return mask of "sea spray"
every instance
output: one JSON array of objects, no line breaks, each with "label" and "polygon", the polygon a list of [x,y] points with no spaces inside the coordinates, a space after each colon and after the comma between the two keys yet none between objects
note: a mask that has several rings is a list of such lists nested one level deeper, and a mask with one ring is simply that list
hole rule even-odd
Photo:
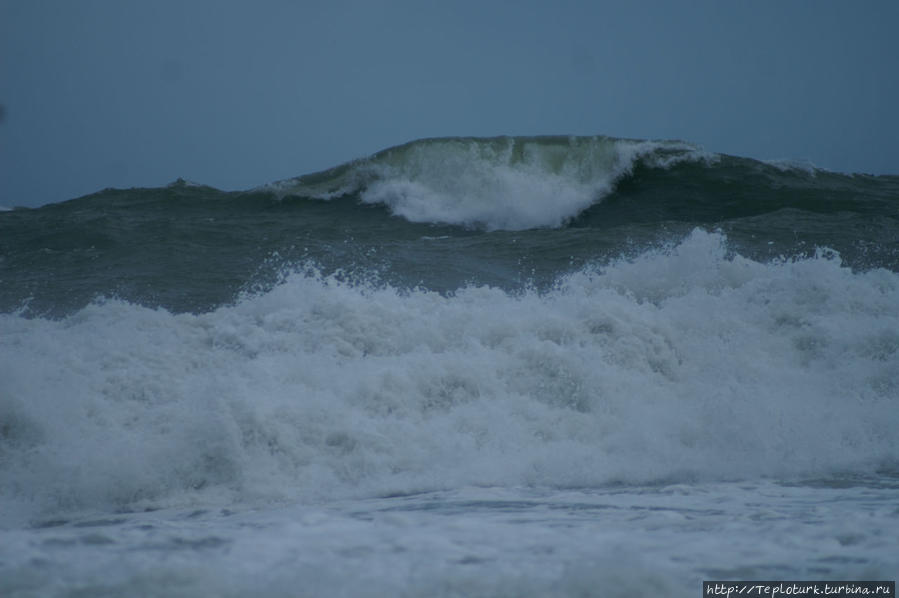
[{"label": "sea spray", "polygon": [[206,314],[181,316],[118,301],[96,303],[58,322],[1,315],[4,434],[4,495],[51,509],[90,505],[172,504],[195,492],[298,499],[376,495],[473,485],[562,487],[827,474],[894,466],[899,458],[893,438],[899,382],[899,277],[886,269],[855,274],[831,256],[766,264],[727,254],[725,237],[697,230],[676,247],[565,276],[554,289],[513,294],[491,287],[465,287],[448,296],[429,291],[343,283],[332,277],[297,274],[268,292]]},{"label": "sea spray", "polygon": [[894,579],[896,570],[899,366],[899,177],[854,175],[704,152],[690,144],[601,138],[422,139],[319,173],[240,193],[182,182],[151,189],[110,189],[59,204],[0,213],[0,594],[19,597],[91,595],[220,596],[695,596],[703,579]]},{"label": "sea spray", "polygon": [[488,230],[520,230],[541,227],[558,227],[610,193],[619,178],[631,172],[638,159],[658,167],[667,167],[684,160],[714,160],[714,156],[683,142],[633,141],[596,136],[592,137],[554,137],[442,138],[423,140],[385,150],[371,157],[321,173],[273,183],[265,188],[275,190],[280,196],[297,195],[321,199],[329,199],[361,191],[362,202],[387,205],[393,213],[410,221],[482,226]]}]

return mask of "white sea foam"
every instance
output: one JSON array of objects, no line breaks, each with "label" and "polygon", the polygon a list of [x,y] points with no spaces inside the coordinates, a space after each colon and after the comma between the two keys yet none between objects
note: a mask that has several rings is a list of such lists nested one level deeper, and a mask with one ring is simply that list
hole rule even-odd
[{"label": "white sea foam", "polygon": [[274,183],[266,187],[282,196],[293,194],[326,200],[352,193],[360,193],[363,202],[387,205],[395,214],[414,222],[428,222],[478,226],[491,230],[515,230],[560,226],[611,192],[617,180],[631,171],[640,158],[652,167],[667,168],[685,160],[714,161],[718,156],[681,142],[637,141],[598,137],[524,137],[427,139],[396,147],[325,173]]},{"label": "white sea foam", "polygon": [[427,291],[351,285],[309,274],[295,274],[271,291],[204,315],[174,314],[114,301],[92,305],[60,322],[0,314],[0,497],[7,517],[101,505],[136,507],[222,500],[339,498],[472,485],[582,487],[609,483],[736,479],[813,475],[843,470],[870,471],[899,462],[895,433],[899,416],[899,275],[883,270],[854,273],[830,255],[768,265],[728,255],[722,235],[696,231],[679,246],[567,277],[551,292],[514,295],[489,287],[463,289],[450,297]]},{"label": "white sea foam", "polygon": [[329,501],[327,505],[268,505],[264,508],[166,510],[86,517],[44,529],[5,530],[0,548],[0,595],[7,596],[259,596],[284,598],[338,596],[381,598],[387,596],[494,598],[696,596],[702,580],[711,577],[710,571],[738,571],[752,579],[892,579],[897,558],[884,548],[898,532],[894,488],[826,488],[759,482],[741,482],[588,490],[547,490],[478,488],[376,499]]}]

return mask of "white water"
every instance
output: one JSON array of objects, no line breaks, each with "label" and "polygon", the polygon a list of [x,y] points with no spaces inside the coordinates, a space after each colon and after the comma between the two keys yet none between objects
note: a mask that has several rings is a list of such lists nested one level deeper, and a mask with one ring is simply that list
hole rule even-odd
[{"label": "white water", "polygon": [[266,187],[282,195],[295,194],[324,200],[359,191],[363,202],[385,204],[395,214],[413,222],[427,222],[477,226],[490,230],[520,230],[543,227],[559,227],[610,193],[618,179],[629,173],[641,158],[650,166],[666,168],[685,160],[715,161],[716,156],[683,142],[637,141],[601,137],[531,138],[506,137],[486,139],[455,138],[422,140],[387,150],[348,166],[347,170],[316,184],[305,177],[274,183]]},{"label": "white water", "polygon": [[871,471],[899,462],[895,433],[899,420],[899,276],[884,269],[855,274],[828,256],[774,265],[726,257],[723,237],[698,231],[676,248],[567,277],[555,291],[512,296],[494,288],[468,288],[449,298],[435,293],[348,285],[299,273],[268,293],[204,315],[175,315],[115,301],[91,306],[60,322],[0,315],[0,416],[3,426],[2,498],[30,516],[89,506],[127,507],[176,505],[197,500],[304,499],[352,497],[477,485],[574,487],[666,481],[721,480]]},{"label": "white water", "polygon": [[[553,291],[512,296],[494,288],[468,288],[450,297],[296,274],[270,292],[203,315],[175,314],[114,301],[94,305],[60,322],[0,315],[0,593],[19,596],[118,595],[425,596],[532,596],[698,595],[701,578],[894,579],[899,525],[894,478],[875,473],[899,464],[899,275],[883,270],[855,274],[826,252],[808,260],[765,264],[727,255],[724,237],[697,230],[677,247],[568,276]],[[839,489],[841,480],[875,479],[873,484]],[[803,480],[825,478],[825,489]]]},{"label": "white water", "polygon": [[506,598],[663,596],[669,598],[699,596],[702,579],[891,580],[899,569],[896,547],[899,518],[896,513],[896,486],[859,485],[846,488],[755,483],[699,484],[578,491],[553,491],[518,488],[470,488],[411,496],[230,509],[170,509],[146,513],[87,515],[51,527],[4,532],[0,550],[0,594],[19,597],[81,596],[238,597],[425,597]]}]

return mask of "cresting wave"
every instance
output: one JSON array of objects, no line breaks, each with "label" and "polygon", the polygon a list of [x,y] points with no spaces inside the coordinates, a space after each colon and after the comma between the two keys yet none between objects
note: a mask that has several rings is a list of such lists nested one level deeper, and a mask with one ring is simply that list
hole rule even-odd
[{"label": "cresting wave", "polygon": [[729,255],[723,235],[697,230],[677,246],[564,276],[551,291],[511,293],[487,286],[463,288],[450,295],[378,285],[351,285],[309,271],[296,273],[274,289],[202,315],[176,314],[117,301],[96,303],[62,320],[32,319],[0,313],[0,473],[6,518],[39,516],[86,507],[138,508],[206,501],[305,499],[381,495],[470,485],[572,487],[631,482],[746,479],[761,476],[811,476],[849,470],[858,473],[899,465],[895,431],[899,422],[899,275],[883,269],[854,273],[832,255],[765,264]]},{"label": "cresting wave", "polygon": [[544,137],[440,138],[414,141],[326,171],[270,184],[263,188],[283,196],[294,195],[318,199],[330,199],[359,192],[362,202],[385,204],[396,214],[410,221],[477,226],[492,230],[519,230],[542,227],[559,227],[611,192],[617,180],[631,171],[638,160],[655,167],[665,168],[686,160],[714,161],[716,157],[695,146],[675,141],[638,141],[599,136],[587,137],[548,136]]}]

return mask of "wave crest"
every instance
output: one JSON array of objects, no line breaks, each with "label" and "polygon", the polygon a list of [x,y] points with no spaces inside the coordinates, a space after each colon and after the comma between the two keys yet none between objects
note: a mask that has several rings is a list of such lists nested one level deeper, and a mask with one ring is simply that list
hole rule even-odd
[{"label": "wave crest", "polygon": [[831,254],[768,264],[731,256],[724,236],[697,230],[675,247],[565,276],[554,290],[513,295],[492,287],[468,287],[448,297],[421,289],[403,292],[389,286],[353,285],[313,273],[292,275],[275,289],[205,315],[174,314],[119,302],[92,305],[61,322],[0,314],[0,475],[0,505],[18,501],[52,511],[108,503],[129,509],[217,497],[326,499],[477,485],[563,487],[701,479],[718,480],[807,476],[895,467],[899,349],[899,277],[886,269],[855,274]]},{"label": "wave crest", "polygon": [[613,191],[616,181],[630,172],[638,161],[663,169],[683,160],[712,159],[711,155],[692,145],[674,141],[638,141],[599,136],[554,136],[548,137],[444,138],[420,140],[385,150],[370,157],[322,172],[274,183],[266,187],[282,197],[293,195],[325,200],[358,193],[362,202],[387,205],[394,214],[413,222],[429,222],[482,227],[488,230],[519,230],[544,227],[559,227]]}]

